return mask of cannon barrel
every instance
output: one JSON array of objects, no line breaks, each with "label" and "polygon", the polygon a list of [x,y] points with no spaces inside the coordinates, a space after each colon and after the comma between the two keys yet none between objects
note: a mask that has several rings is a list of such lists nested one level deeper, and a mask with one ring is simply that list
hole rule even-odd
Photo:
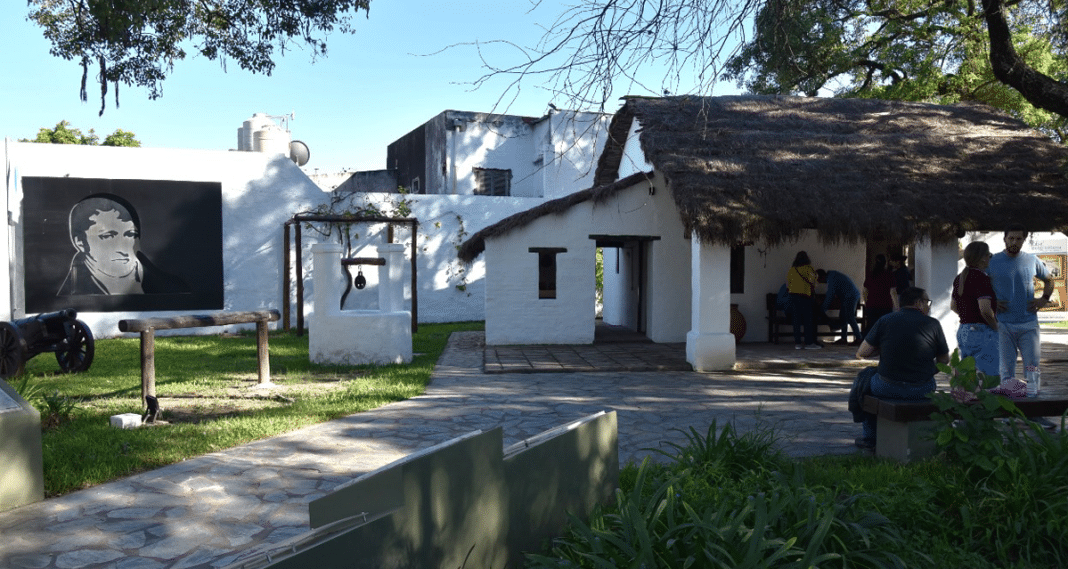
[{"label": "cannon barrel", "polygon": [[77,311],[71,308],[67,308],[55,312],[39,314],[35,316],[19,319],[13,322],[16,326],[20,326],[32,321],[39,321],[45,323],[63,322],[63,321],[76,319],[77,315]]}]

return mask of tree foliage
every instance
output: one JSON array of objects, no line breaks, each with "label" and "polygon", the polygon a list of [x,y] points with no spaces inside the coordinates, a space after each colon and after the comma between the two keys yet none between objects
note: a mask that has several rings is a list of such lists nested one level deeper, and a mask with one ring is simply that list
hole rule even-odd
[{"label": "tree foliage", "polygon": [[[1068,141],[1065,117],[1032,105],[1021,91],[999,81],[991,62],[991,41],[983,8],[972,3],[935,1],[913,2],[898,1],[864,2],[857,0],[766,0],[754,18],[754,35],[726,65],[724,76],[757,93],[832,93],[836,95],[953,103],[961,101],[981,102],[1003,108],[1062,141]],[[1011,47],[1028,67],[1053,79],[1068,79],[1068,57],[1062,10],[1059,14],[1052,4],[1018,3],[1004,9],[1008,22],[1012,22]]]},{"label": "tree foliage", "polygon": [[29,19],[43,28],[44,36],[52,43],[51,54],[78,62],[82,65],[81,98],[87,100],[87,83],[91,68],[95,71],[101,98],[100,114],[104,112],[109,83],[115,88],[115,104],[118,105],[119,84],[146,87],[152,100],[161,96],[163,81],[177,61],[184,59],[190,52],[224,63],[234,61],[244,70],[269,75],[273,70],[276,51],[283,52],[294,43],[305,45],[315,58],[327,54],[327,35],[334,30],[351,32],[351,18],[360,10],[369,11],[369,0],[145,0],[27,0],[30,8]]},{"label": "tree foliage", "polygon": [[501,41],[522,53],[519,63],[500,65],[482,57],[488,71],[476,83],[476,87],[501,76],[511,78],[511,88],[518,89],[526,79],[543,79],[551,91],[576,107],[604,106],[622,82],[630,95],[635,88],[658,96],[661,92],[711,94],[718,80],[733,79],[753,91],[763,93],[815,93],[948,102],[967,100],[988,102],[1007,109],[1063,138],[1068,106],[1068,2],[1063,0],[695,0],[580,0],[552,22],[538,44],[529,47]]},{"label": "tree foliage", "polygon": [[27,142],[61,144],[97,145],[106,146],[140,147],[141,143],[133,132],[126,131],[119,129],[109,135],[101,142],[92,128],[84,135],[80,129],[72,128],[68,121],[62,120],[52,129],[41,127],[35,139],[20,139],[21,142]]}]

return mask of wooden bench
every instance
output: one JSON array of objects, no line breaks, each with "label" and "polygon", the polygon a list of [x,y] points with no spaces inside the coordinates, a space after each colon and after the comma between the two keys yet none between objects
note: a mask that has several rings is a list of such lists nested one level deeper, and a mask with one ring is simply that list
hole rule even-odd
[{"label": "wooden bench", "polygon": [[[767,293],[766,298],[766,303],[768,326],[768,342],[778,344],[780,338],[785,337],[792,340],[793,336],[792,320],[786,317],[786,313],[777,308],[777,293]],[[823,318],[820,311],[826,295],[822,294],[815,295],[813,309],[814,313],[813,320],[816,325],[816,338],[825,337],[837,338],[840,334],[841,319],[836,317]],[[838,311],[841,307],[841,302],[839,298],[834,298],[828,311]],[[858,326],[862,322],[863,304],[858,302],[857,316]]]},{"label": "wooden bench", "polygon": [[118,325],[121,332],[140,332],[142,394],[142,401],[146,403],[146,396],[156,397],[155,382],[154,345],[155,330],[192,328],[251,323],[255,322],[257,327],[258,384],[263,387],[271,386],[268,349],[267,323],[279,320],[281,314],[276,310],[244,312],[226,312],[209,315],[194,315],[163,318],[153,318],[120,320]]},{"label": "wooden bench", "polygon": [[[933,437],[934,422],[930,418],[932,414],[938,412],[938,408],[929,401],[915,401],[880,399],[870,394],[864,397],[863,411],[877,416],[876,456],[892,458],[905,462],[934,455],[937,447]],[[1061,417],[1068,409],[1068,399],[1038,397],[1012,400],[1018,409],[1028,418],[1049,417]]]}]

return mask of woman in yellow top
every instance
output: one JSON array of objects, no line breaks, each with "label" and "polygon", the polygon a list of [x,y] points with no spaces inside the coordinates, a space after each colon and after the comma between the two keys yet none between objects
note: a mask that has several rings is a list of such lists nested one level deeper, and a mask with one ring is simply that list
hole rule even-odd
[{"label": "woman in yellow top", "polygon": [[[795,343],[795,349],[822,349],[816,342],[813,305],[815,286],[817,278],[810,259],[805,251],[799,251],[796,255],[791,267],[788,271],[786,281],[792,310],[793,328]],[[802,324],[804,328],[804,343],[802,343]]]}]

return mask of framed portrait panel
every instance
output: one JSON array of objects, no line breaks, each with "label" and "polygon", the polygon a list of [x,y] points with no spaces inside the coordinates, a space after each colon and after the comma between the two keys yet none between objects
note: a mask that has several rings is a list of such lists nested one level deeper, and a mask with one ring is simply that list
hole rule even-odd
[{"label": "framed portrait panel", "polygon": [[221,184],[213,182],[28,177],[23,179],[23,251],[25,310],[30,314],[69,308],[90,312],[191,310],[211,310],[223,308],[222,199]]}]

